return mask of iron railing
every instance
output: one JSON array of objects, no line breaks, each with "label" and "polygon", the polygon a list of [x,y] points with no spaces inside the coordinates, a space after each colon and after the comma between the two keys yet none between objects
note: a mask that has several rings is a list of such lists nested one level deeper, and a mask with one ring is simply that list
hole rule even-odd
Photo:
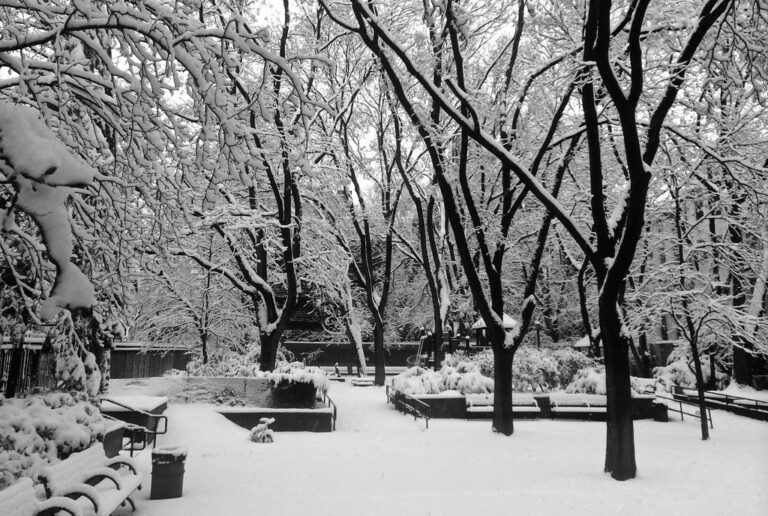
[{"label": "iron railing", "polygon": [[396,409],[404,414],[414,416],[414,419],[422,418],[425,420],[426,428],[429,428],[429,421],[431,418],[431,408],[428,404],[409,395],[395,389],[389,385],[386,385],[386,390],[387,402],[393,404]]}]

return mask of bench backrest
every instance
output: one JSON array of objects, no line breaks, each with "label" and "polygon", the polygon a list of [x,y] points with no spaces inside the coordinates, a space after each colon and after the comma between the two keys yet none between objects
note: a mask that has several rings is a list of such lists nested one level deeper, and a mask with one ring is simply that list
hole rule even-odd
[{"label": "bench backrest", "polygon": [[0,513],[4,516],[34,516],[37,511],[38,498],[31,478],[24,477],[12,485],[0,491]]},{"label": "bench backrest", "polygon": [[56,463],[51,464],[43,469],[40,475],[44,479],[48,492],[56,492],[67,490],[68,487],[82,483],[90,477],[93,470],[103,467],[106,464],[107,460],[102,443],[96,443],[85,450],[71,454],[68,458]]},{"label": "bench backrest", "polygon": [[[492,406],[494,403],[494,396],[491,392],[490,394],[466,394],[467,406]],[[534,407],[538,407],[537,401],[531,396],[527,394],[513,394],[513,406]]]}]

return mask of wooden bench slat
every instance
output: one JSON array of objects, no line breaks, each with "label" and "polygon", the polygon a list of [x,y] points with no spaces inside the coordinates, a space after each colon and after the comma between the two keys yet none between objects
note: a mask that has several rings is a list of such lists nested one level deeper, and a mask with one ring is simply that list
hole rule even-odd
[{"label": "wooden bench slat", "polygon": [[74,454],[62,461],[43,468],[40,475],[49,496],[67,496],[77,500],[78,505],[85,513],[95,511],[97,515],[107,516],[127,501],[133,505],[129,497],[135,490],[140,488],[143,477],[136,469],[135,464],[125,457],[106,458],[102,444],[98,443],[88,449]]},{"label": "wooden bench slat", "polygon": [[34,516],[44,511],[53,510],[68,512],[71,516],[82,516],[82,512],[76,503],[69,499],[61,497],[53,497],[47,500],[39,500],[31,478],[21,478],[15,483],[0,492],[0,513],[4,516]]}]

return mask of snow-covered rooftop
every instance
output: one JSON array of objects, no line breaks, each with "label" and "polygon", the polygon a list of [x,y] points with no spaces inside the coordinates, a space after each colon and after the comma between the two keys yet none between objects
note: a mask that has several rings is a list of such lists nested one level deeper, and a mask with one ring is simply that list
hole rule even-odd
[{"label": "snow-covered rooftop", "polygon": [[[503,327],[507,329],[513,328],[517,325],[517,321],[507,314],[503,314]],[[472,326],[471,329],[475,330],[479,329],[483,329],[487,327],[487,326],[483,318],[479,318]]]}]

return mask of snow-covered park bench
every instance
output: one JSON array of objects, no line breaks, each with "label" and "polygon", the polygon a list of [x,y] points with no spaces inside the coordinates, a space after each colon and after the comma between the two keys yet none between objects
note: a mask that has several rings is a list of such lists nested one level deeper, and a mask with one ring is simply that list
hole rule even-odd
[{"label": "snow-covered park bench", "polygon": [[55,497],[45,500],[39,500],[32,479],[25,477],[0,492],[0,515],[5,516],[33,516],[47,514],[59,514],[61,510],[73,516],[82,516],[82,512],[76,503],[72,499],[61,497]]},{"label": "snow-covered park bench", "polygon": [[[492,417],[493,411],[493,394],[466,394],[466,404],[467,418],[488,418]],[[525,394],[514,394],[512,410],[515,415],[523,417],[536,417],[542,412],[536,400],[531,395]]]},{"label": "snow-covered park bench", "polygon": [[606,401],[605,396],[597,395],[566,395],[562,396],[550,396],[550,411],[553,417],[575,417],[589,419],[604,419],[607,412]]},{"label": "snow-covered park bench", "polygon": [[142,477],[131,460],[124,457],[107,458],[100,442],[83,451],[72,454],[66,459],[43,468],[39,476],[43,483],[48,497],[65,496],[74,500],[83,514],[94,514],[100,516],[107,516],[127,502],[135,510],[135,506],[130,497],[135,490],[140,489]]}]

